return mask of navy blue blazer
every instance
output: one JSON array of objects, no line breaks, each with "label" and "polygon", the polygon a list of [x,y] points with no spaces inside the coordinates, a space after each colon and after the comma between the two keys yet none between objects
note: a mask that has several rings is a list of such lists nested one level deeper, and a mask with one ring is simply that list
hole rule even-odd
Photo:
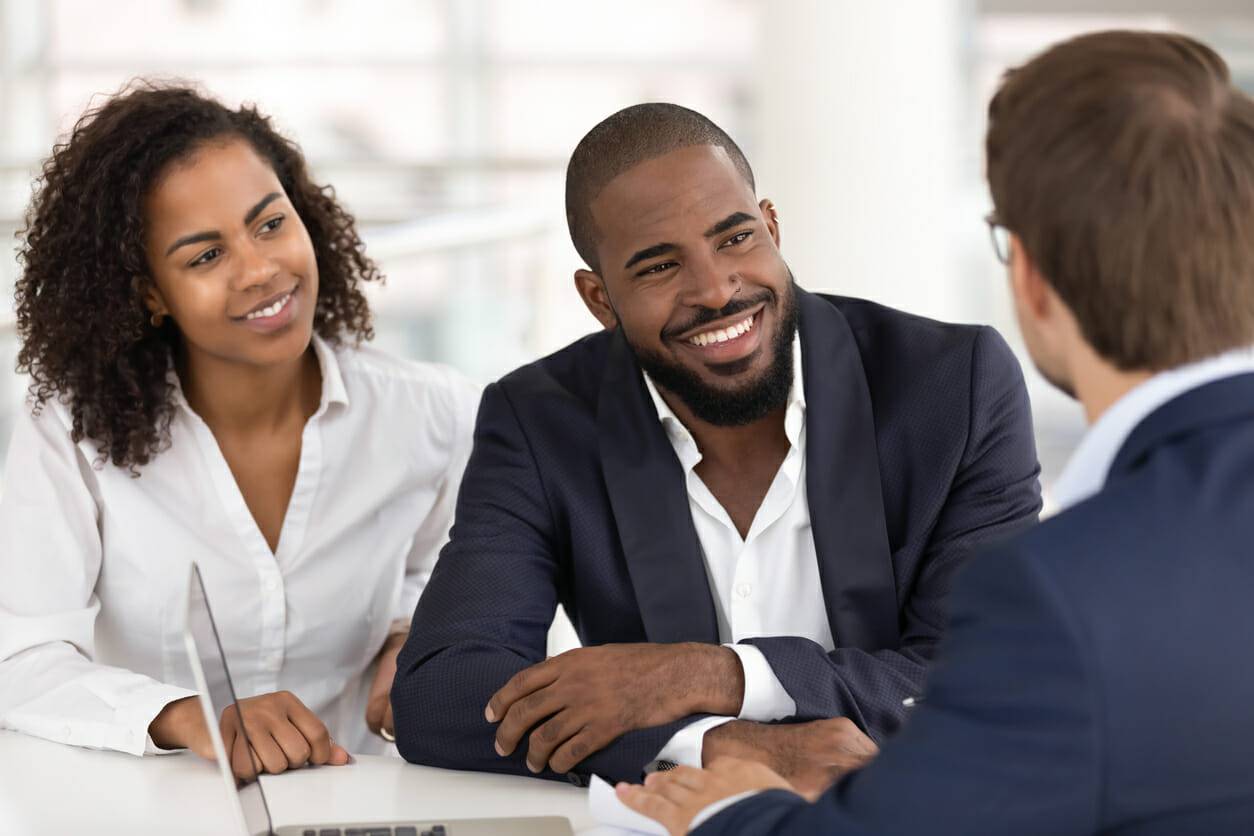
[{"label": "navy blue blazer", "polygon": [[[546,634],[560,602],[585,645],[625,642],[718,642],[716,615],[680,465],[648,395],[633,354],[618,332],[599,332],[505,377],[484,392],[451,535],[417,607],[392,692],[399,751],[410,761],[436,766],[526,774],[524,745],[509,758],[497,756],[483,710],[490,696],[518,671],[545,658]],[[1038,473],[1028,401],[1016,359],[990,328],[942,324],[857,300],[812,295],[798,289],[802,361],[807,403],[807,491],[821,584],[836,650],[830,654],[811,640],[787,636],[753,639],[796,704],[798,721],[845,714],[879,740],[897,727],[903,697],[917,693],[944,621],[941,606],[952,573],[976,543],[1032,524],[1039,510]],[[593,772],[612,779],[634,779],[686,720],[629,733],[585,760],[569,778],[577,783]]]},{"label": "navy blue blazer", "polygon": [[972,562],[957,581],[951,601],[952,619],[921,707],[875,761],[810,805],[785,792],[764,794],[728,808],[696,831],[701,836],[725,834],[1091,834],[1254,834],[1254,495],[1254,375],[1240,375],[1200,387],[1162,406],[1136,427],[1115,458],[1104,491]]}]

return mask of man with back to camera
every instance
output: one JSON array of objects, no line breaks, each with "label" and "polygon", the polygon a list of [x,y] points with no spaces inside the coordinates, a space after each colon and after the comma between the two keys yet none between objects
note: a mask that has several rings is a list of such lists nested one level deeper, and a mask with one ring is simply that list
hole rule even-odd
[{"label": "man with back to camera", "polygon": [[[627,107],[595,127],[574,150],[567,172],[567,210],[572,239],[589,268],[575,273],[578,294],[605,329],[505,377],[485,391],[452,535],[418,607],[392,692],[400,752],[409,760],[443,767],[539,774],[583,782],[589,773],[636,780],[651,763],[691,763],[731,752],[771,764],[804,785],[818,787],[870,756],[901,719],[903,699],[917,694],[939,633],[948,578],[976,543],[1032,525],[1040,505],[1029,407],[1019,367],[1000,337],[989,328],[941,324],[854,299],[813,295],[798,288],[779,252],[779,215],[770,200],[757,200],[750,164],[728,136],[702,115],[668,103]],[[586,646],[546,661],[546,633],[561,602]]]},{"label": "man with back to camera", "polygon": [[[1210,48],[1180,35],[1106,31],[1066,41],[1007,75],[989,108],[987,164],[997,226],[1003,229],[1017,316],[1032,359],[1045,377],[1081,402],[1091,426],[1055,488],[1063,513],[977,558],[958,580],[951,599],[952,619],[917,714],[875,761],[809,805],[764,766],[726,759],[708,771],[682,769],[618,791],[629,804],[684,834],[700,810],[699,836],[838,833],[1029,834],[1254,834],[1254,675],[1248,663],[1254,620],[1254,222],[1254,101],[1232,86],[1227,66]],[[725,807],[742,792],[775,789]]]}]

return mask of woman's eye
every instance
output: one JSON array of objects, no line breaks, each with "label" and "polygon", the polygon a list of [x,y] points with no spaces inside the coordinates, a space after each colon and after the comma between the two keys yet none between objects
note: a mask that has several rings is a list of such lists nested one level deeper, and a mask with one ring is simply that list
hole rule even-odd
[{"label": "woman's eye", "polygon": [[752,235],[751,231],[746,230],[736,234],[725,242],[724,246],[735,246],[741,244]]},{"label": "woman's eye", "polygon": [[206,251],[191,262],[189,266],[194,267],[210,263],[218,258],[221,253],[220,248],[215,247]]},{"label": "woman's eye", "polygon": [[261,227],[261,232],[264,233],[272,232],[278,230],[282,225],[284,220],[284,216],[278,216],[263,223]]}]

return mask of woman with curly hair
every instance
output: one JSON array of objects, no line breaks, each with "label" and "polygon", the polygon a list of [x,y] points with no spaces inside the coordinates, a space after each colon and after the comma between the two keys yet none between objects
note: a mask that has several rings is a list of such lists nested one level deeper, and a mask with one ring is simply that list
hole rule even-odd
[{"label": "woman with curly hair", "polygon": [[397,360],[360,345],[373,335],[363,284],[380,277],[335,193],[312,182],[300,151],[253,108],[230,109],[189,88],[141,84],[87,113],[45,164],[24,228],[16,295],[20,370],[31,375],[30,406],[14,431],[0,508],[0,725],[69,744],[144,754],[185,747],[212,757],[207,731],[180,662],[179,602],[191,559],[200,566],[242,702],[252,751],[225,712],[221,727],[237,774],[348,760],[346,750],[379,751],[391,729],[389,690],[405,626],[449,528],[458,482],[470,449],[477,388],[446,368]]}]

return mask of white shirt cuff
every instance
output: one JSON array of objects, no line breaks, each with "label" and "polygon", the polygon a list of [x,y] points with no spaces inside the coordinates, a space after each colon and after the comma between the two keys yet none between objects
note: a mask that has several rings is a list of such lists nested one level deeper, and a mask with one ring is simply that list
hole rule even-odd
[{"label": "white shirt cuff", "polygon": [[695,830],[711,818],[727,808],[743,800],[759,793],[761,790],[749,790],[712,803],[701,810],[693,819],[689,825],[688,829],[689,833]]},{"label": "white shirt cuff", "polygon": [[673,735],[657,756],[654,761],[668,761],[677,765],[685,765],[702,768],[702,753],[704,733],[736,718],[728,717],[707,717],[692,722]]},{"label": "white shirt cuff", "polygon": [[751,644],[729,644],[724,645],[737,654],[743,669],[745,686],[739,719],[757,722],[771,722],[794,716],[796,712],[795,702],[776,676],[761,650]]}]

